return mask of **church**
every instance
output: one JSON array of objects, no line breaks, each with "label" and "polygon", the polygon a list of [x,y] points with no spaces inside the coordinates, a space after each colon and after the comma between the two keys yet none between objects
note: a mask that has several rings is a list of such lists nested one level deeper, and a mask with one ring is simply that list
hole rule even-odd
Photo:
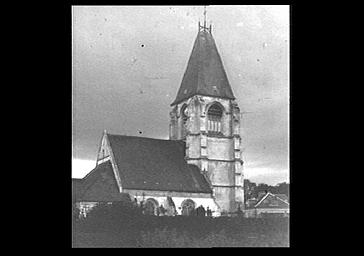
[{"label": "church", "polygon": [[126,195],[133,201],[144,205],[152,214],[156,214],[159,207],[163,206],[170,215],[188,215],[199,206],[212,210],[213,216],[232,215],[239,210],[244,210],[243,169],[243,163],[240,148],[241,141],[240,132],[240,110],[236,101],[213,37],[211,24],[208,28],[205,20],[203,24],[198,23],[198,32],[185,72],[175,99],[170,106],[169,140],[111,134],[105,131],[101,136],[97,158],[96,167],[82,179],[72,179],[73,200],[84,214],[99,202],[110,203],[123,200]]}]

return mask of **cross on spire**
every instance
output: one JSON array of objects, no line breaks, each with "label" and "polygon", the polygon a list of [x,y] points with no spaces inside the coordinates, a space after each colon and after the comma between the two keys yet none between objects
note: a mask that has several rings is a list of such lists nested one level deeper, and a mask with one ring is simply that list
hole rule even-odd
[{"label": "cross on spire", "polygon": [[203,30],[204,31],[209,31],[211,34],[211,23],[208,29],[206,26],[206,15],[207,11],[206,10],[206,6],[204,6],[204,13],[203,11],[204,18],[204,22],[202,27],[200,24],[200,20],[198,24],[199,26],[199,31]]},{"label": "cross on spire", "polygon": [[204,28],[206,28],[206,6],[204,6]]}]

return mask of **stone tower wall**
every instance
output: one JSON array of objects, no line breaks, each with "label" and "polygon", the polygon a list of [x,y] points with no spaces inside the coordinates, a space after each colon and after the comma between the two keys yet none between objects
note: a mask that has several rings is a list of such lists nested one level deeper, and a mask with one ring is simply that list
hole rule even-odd
[{"label": "stone tower wall", "polygon": [[[237,204],[243,206],[243,184],[242,165],[240,147],[240,111],[235,102],[231,100],[205,96],[194,96],[182,102],[174,107],[171,112],[170,135],[170,139],[175,140],[186,140],[186,159],[188,163],[197,165],[208,179],[213,189],[216,202],[224,212],[235,212]],[[207,126],[207,112],[209,107],[216,102],[224,109],[221,124],[221,129],[222,135],[212,135],[208,133]],[[187,105],[188,113],[188,119],[185,128],[183,124],[181,111],[184,105]],[[187,132],[182,132],[184,128]]]}]

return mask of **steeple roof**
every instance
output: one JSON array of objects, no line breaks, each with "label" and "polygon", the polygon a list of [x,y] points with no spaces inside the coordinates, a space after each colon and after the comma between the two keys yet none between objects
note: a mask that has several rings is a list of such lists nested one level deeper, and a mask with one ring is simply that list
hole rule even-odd
[{"label": "steeple roof", "polygon": [[183,79],[175,100],[171,105],[177,104],[186,99],[196,95],[202,95],[209,96],[232,99],[235,99],[230,85],[214,40],[211,33],[211,28],[209,29],[203,29],[199,31],[193,47]]}]

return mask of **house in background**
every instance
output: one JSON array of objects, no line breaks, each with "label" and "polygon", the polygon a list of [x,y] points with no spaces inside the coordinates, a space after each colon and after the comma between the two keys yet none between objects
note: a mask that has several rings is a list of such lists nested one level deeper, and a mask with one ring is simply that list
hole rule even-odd
[{"label": "house in background", "polygon": [[261,196],[256,199],[251,199],[247,202],[245,211],[244,212],[245,217],[288,217],[289,215],[289,202],[288,197],[284,194],[274,194],[267,192],[266,194]]}]

